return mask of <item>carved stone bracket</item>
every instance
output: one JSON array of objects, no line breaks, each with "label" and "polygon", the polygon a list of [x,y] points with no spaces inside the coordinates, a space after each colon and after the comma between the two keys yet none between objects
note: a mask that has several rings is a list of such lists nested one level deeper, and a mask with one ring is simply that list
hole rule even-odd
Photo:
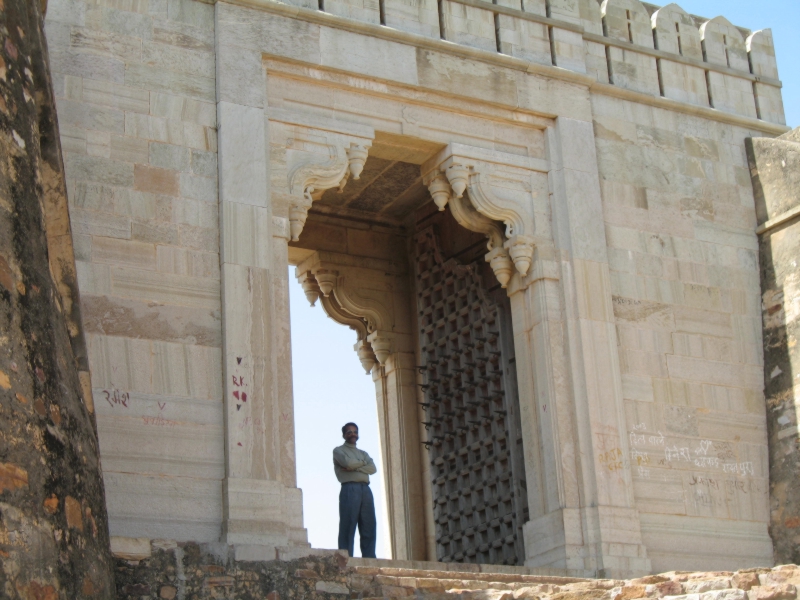
[{"label": "carved stone bracket", "polygon": [[448,204],[455,220],[466,229],[486,235],[488,252],[485,256],[502,287],[506,288],[514,270],[513,263],[504,247],[505,239],[502,227],[497,223],[477,212],[468,199],[463,197],[463,193],[466,188],[468,170],[456,166],[461,172],[456,172],[453,177],[459,184],[463,178],[464,187],[459,186],[462,192],[460,197],[452,186],[448,175],[454,172],[454,167],[447,173],[437,170],[431,172],[425,179],[435,203],[439,206],[441,212]]},{"label": "carved stone bracket", "polygon": [[358,181],[366,161],[371,141],[359,139],[358,142],[341,143],[328,145],[328,156],[311,152],[305,153],[298,153],[301,157],[297,164],[291,166],[289,176],[289,192],[292,197],[292,202],[289,211],[290,228],[292,241],[298,241],[305,224],[308,212],[314,200],[319,199],[325,190],[336,187],[342,190],[350,177]]},{"label": "carved stone bracket", "polygon": [[[448,204],[454,217],[463,227],[487,235],[489,252],[486,257],[502,286],[506,287],[515,269],[521,276],[527,275],[531,267],[535,246],[535,223],[531,193],[533,172],[547,169],[543,161],[457,144],[451,144],[422,166],[423,180],[428,186],[435,203],[443,211]],[[505,232],[498,222],[505,224]]]},{"label": "carved stone bracket", "polygon": [[369,374],[378,361],[376,357],[371,344],[367,339],[369,332],[369,325],[365,319],[350,313],[342,307],[331,292],[333,285],[327,294],[323,294],[322,287],[316,277],[320,276],[324,277],[332,274],[334,284],[337,274],[322,270],[316,275],[310,271],[304,271],[295,273],[312,307],[319,300],[327,316],[339,323],[347,326],[356,332],[357,340],[354,348],[365,371]]},{"label": "carved stone bracket", "polygon": [[344,265],[330,264],[319,259],[320,254],[316,253],[297,267],[296,276],[312,306],[319,300],[327,315],[337,322],[348,326],[357,333],[357,342],[354,347],[363,366],[368,373],[378,364],[384,364],[394,349],[394,334],[392,330],[391,297],[391,290],[366,290],[362,280],[348,273],[348,267]]}]

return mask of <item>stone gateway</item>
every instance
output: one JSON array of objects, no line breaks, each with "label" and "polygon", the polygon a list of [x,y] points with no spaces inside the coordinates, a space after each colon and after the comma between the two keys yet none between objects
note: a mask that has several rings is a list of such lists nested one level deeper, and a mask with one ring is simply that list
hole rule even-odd
[{"label": "stone gateway", "polygon": [[[296,559],[310,553],[296,480],[288,294],[290,264],[311,303],[354,331],[354,354],[375,383],[394,559],[503,565],[562,576],[625,578],[671,570],[730,570],[773,566],[767,418],[781,420],[780,439],[797,464],[796,394],[785,380],[780,412],[766,407],[759,259],[760,196],[755,196],[744,141],[787,133],[771,34],[688,14],[676,4],[659,7],[634,0],[216,0],[48,0],[46,28],[65,166],[81,310],[97,422],[112,549],[118,556],[145,557],[156,546],[173,552],[176,543],[226,544],[237,560]],[[785,495],[772,528],[800,518]]]}]

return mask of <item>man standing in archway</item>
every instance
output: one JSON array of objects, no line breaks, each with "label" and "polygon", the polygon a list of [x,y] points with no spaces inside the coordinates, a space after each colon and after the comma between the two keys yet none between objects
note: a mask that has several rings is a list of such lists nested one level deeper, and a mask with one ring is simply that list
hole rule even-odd
[{"label": "man standing in archway", "polygon": [[350,556],[353,556],[355,531],[358,526],[360,538],[361,555],[365,558],[375,558],[376,534],[376,521],[373,496],[369,484],[369,475],[376,473],[376,466],[369,455],[356,447],[358,437],[358,426],[351,422],[341,427],[345,443],[333,450],[333,460],[336,477],[342,485],[339,498],[339,508],[340,520],[338,542],[338,548],[348,550]]}]

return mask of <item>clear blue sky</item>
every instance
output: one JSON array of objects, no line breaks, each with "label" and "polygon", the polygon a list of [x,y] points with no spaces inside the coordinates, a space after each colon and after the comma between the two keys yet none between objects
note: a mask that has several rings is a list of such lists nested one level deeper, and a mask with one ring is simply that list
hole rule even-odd
[{"label": "clear blue sky", "polygon": [[[339,485],[333,474],[331,449],[342,442],[340,428],[347,420],[359,423],[361,436],[360,445],[375,458],[379,471],[371,486],[377,501],[379,527],[377,553],[379,557],[387,557],[383,492],[374,386],[370,376],[366,376],[352,348],[356,340],[355,333],[327,318],[319,304],[311,309],[290,268],[291,320],[293,352],[298,484],[304,491],[305,521],[312,547],[335,548],[337,543]],[[679,4],[688,12],[710,18],[721,14],[735,25],[753,30],[773,28],[780,77],[784,84],[783,97],[788,125],[800,126],[800,35],[796,32],[800,24],[800,0],[683,0]]]},{"label": "clear blue sky", "polygon": [[[378,516],[377,557],[389,557],[385,547],[385,516],[383,497],[383,470],[380,461],[379,435],[374,383],[361,366],[353,347],[356,341],[356,333],[326,317],[319,302],[312,309],[294,275],[294,267],[289,267],[290,300],[298,485],[303,491],[305,523],[312,546],[316,548],[337,548],[338,502],[339,485],[333,472],[332,449],[342,443],[341,426],[352,420],[359,425],[360,438],[358,445],[372,456],[378,468],[377,476],[372,477],[371,488],[375,497]],[[356,536],[356,555],[361,556]]]}]

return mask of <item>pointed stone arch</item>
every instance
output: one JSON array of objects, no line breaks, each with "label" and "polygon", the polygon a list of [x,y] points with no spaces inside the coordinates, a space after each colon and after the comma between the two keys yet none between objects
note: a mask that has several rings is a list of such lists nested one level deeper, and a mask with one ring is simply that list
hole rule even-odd
[{"label": "pointed stone arch", "polygon": [[386,481],[386,501],[390,524],[392,556],[399,559],[408,559],[425,555],[425,521],[426,507],[420,500],[423,495],[421,474],[425,468],[422,462],[420,438],[416,364],[411,316],[401,303],[410,293],[406,267],[390,261],[321,251],[315,251],[297,265],[295,273],[312,305],[318,298],[326,314],[334,320],[355,330],[358,338],[354,348],[363,367],[370,372],[375,383],[382,443],[383,465]]}]

